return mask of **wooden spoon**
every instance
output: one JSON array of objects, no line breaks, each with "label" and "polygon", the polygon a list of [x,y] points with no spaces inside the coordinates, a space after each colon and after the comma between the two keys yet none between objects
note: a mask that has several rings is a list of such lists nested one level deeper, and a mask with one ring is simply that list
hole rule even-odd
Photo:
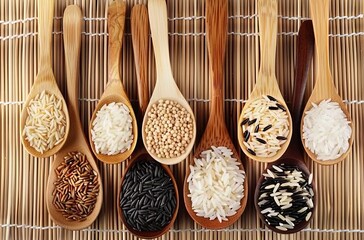
[{"label": "wooden spoon", "polygon": [[[70,124],[68,111],[66,103],[58,87],[53,73],[51,59],[52,30],[54,10],[54,0],[38,0],[38,9],[39,13],[38,20],[40,55],[39,60],[39,71],[32,88],[23,107],[21,117],[21,137],[23,145],[29,154],[38,157],[48,157],[58,152],[64,144],[67,138],[69,131],[69,126]],[[27,109],[32,99],[34,98],[43,91],[56,97],[62,101],[62,109],[65,115],[66,121],[65,134],[62,142],[47,151],[41,153],[32,147],[30,145],[29,141],[25,139],[23,132],[28,114]]]},{"label": "wooden spoon", "polygon": [[[138,94],[139,98],[140,116],[142,120],[148,104],[147,68],[148,64],[147,58],[148,54],[149,27],[148,24],[148,13],[145,5],[139,4],[133,7],[131,14],[131,26],[132,38],[137,76]],[[169,175],[172,180],[176,194],[176,209],[169,224],[166,225],[162,230],[154,232],[143,232],[135,230],[130,226],[128,224],[120,205],[120,201],[122,193],[122,185],[124,181],[125,173],[122,179],[118,191],[117,206],[119,218],[120,218],[129,231],[139,238],[156,238],[161,236],[169,230],[173,225],[177,216],[179,205],[179,197],[177,183],[170,169],[166,166],[162,165],[165,172]],[[139,161],[143,160],[154,161],[150,155],[146,151],[142,142],[143,141],[139,141],[137,149],[132,155],[130,163],[125,172],[126,174],[131,167]]]},{"label": "wooden spoon", "polygon": [[[79,116],[78,99],[79,64],[80,54],[81,36],[82,14],[80,8],[75,5],[69,5],[64,12],[63,23],[64,33],[63,33],[66,63],[67,85],[67,102],[69,106],[70,120],[72,123],[69,135],[65,145],[57,154],[51,168],[50,174],[47,185],[46,200],[48,211],[52,220],[57,224],[67,229],[74,230],[79,230],[87,227],[93,223],[99,214],[102,205],[103,197],[103,193],[102,182],[99,171],[85,136]],[[55,170],[64,160],[64,158],[68,153],[74,151],[80,152],[84,154],[95,172],[97,173],[99,186],[99,192],[93,212],[87,217],[85,221],[79,222],[69,221],[57,210],[53,204],[53,198],[54,182],[58,179]]]},{"label": "wooden spoon", "polygon": [[[204,133],[195,153],[195,158],[200,158],[201,151],[211,149],[211,146],[224,146],[232,150],[234,158],[241,163],[239,167],[244,170],[243,166],[233,143],[232,142],[225,124],[223,106],[224,100],[223,93],[224,65],[226,44],[227,32],[227,0],[206,0],[206,39],[208,48],[210,67],[209,66],[211,90],[211,101],[210,116]],[[248,179],[246,176],[244,183],[244,196],[241,200],[241,206],[235,215],[228,217],[228,221],[219,222],[218,219],[210,220],[207,218],[197,216],[193,209],[191,200],[188,196],[189,192],[187,180],[190,173],[189,166],[186,170],[186,177],[184,183],[184,200],[186,208],[189,214],[197,223],[206,228],[213,229],[218,229],[225,228],[231,225],[240,218],[246,206],[248,194]],[[189,165],[194,165],[194,160],[190,160]]]},{"label": "wooden spoon", "polygon": [[[349,113],[342,99],[338,94],[334,84],[330,70],[329,62],[328,41],[328,29],[329,7],[329,0],[322,0],[318,1],[314,0],[310,0],[310,8],[314,30],[316,46],[316,56],[317,62],[316,77],[316,83],[304,110],[306,112],[311,109],[313,103],[317,104],[324,100],[331,99],[331,101],[338,103],[349,121],[352,132],[349,142],[349,147],[346,152],[336,159],[326,161],[318,160],[316,155],[307,148],[305,147],[304,148],[309,157],[319,164],[326,165],[330,165],[338,163],[345,159],[350,151],[353,143],[353,124]],[[305,146],[305,141],[302,137],[304,117],[302,115],[301,128],[301,137],[303,145]]]},{"label": "wooden spoon", "polygon": [[[155,88],[146,111],[149,112],[152,105],[161,99],[174,101],[178,103],[188,111],[192,117],[193,121],[193,136],[188,146],[186,147],[185,152],[178,157],[172,158],[160,158],[155,154],[148,150],[149,154],[160,163],[169,165],[178,163],[184,160],[188,156],[192,149],[195,141],[196,133],[196,127],[195,118],[191,108],[186,100],[178,88],[174,80],[171,69],[168,44],[167,9],[165,0],[149,0],[148,3],[149,18],[156,63],[157,77]],[[147,143],[146,138],[145,129],[147,121],[147,117],[145,114],[142,126],[142,134],[144,145]]]},{"label": "wooden spoon", "polygon": [[[305,173],[307,177],[311,174],[304,162],[304,158],[299,129],[302,110],[301,112],[304,93],[305,92],[308,75],[312,60],[314,47],[314,37],[312,23],[311,21],[304,21],[301,26],[298,34],[296,67],[295,78],[295,85],[292,99],[293,99],[291,108],[293,124],[293,132],[292,139],[288,148],[281,159],[273,163],[269,164],[268,168],[263,172],[267,173],[267,169],[271,169],[273,164],[278,165],[282,163],[289,165],[293,165],[298,167]],[[267,224],[265,224],[270,230],[283,234],[289,234],[298,232],[307,226],[312,218],[312,215],[309,221],[304,221],[297,225],[296,225],[294,229],[289,229],[286,231],[282,231]],[[261,220],[265,223],[265,217],[261,214],[259,205],[258,207],[260,187],[264,180],[264,176],[262,175],[259,180],[255,190],[254,201],[257,212]],[[313,200],[314,204],[314,207],[311,212],[314,212],[317,200],[315,181],[312,181],[312,186],[315,196]]]},{"label": "wooden spoon", "polygon": [[[138,128],[135,115],[132,106],[124,89],[120,76],[120,57],[123,37],[124,29],[126,7],[126,3],[121,0],[115,0],[110,5],[108,9],[108,22],[109,42],[108,47],[109,51],[108,74],[108,80],[109,82],[102,96],[93,113],[89,126],[89,139],[92,150],[98,159],[106,163],[114,164],[119,163],[127,159],[131,154],[133,152],[137,142],[138,134]],[[129,150],[115,155],[108,155],[97,153],[92,138],[91,132],[93,125],[97,113],[105,104],[109,104],[113,102],[125,104],[128,108],[133,121],[132,126],[133,135],[134,137],[133,142]]]},{"label": "wooden spoon", "polygon": [[281,145],[281,148],[275,156],[267,158],[268,157],[262,157],[251,155],[243,143],[244,139],[241,124],[244,119],[244,113],[251,103],[257,99],[262,98],[263,95],[269,95],[277,99],[279,103],[288,109],[279,89],[276,78],[275,73],[276,40],[277,36],[277,0],[258,0],[258,9],[260,33],[260,45],[261,57],[260,68],[257,80],[256,85],[243,109],[238,122],[238,138],[240,146],[244,153],[250,158],[257,161],[266,162],[272,162],[281,157],[288,147],[292,134],[292,120],[289,111],[287,110],[289,125],[289,133],[287,137],[287,141]]}]

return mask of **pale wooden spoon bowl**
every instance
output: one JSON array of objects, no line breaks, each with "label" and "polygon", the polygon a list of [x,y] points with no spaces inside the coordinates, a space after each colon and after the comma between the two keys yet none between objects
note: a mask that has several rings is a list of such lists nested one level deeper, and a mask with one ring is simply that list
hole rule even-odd
[{"label": "pale wooden spoon bowl", "polygon": [[346,158],[352,148],[354,125],[352,121],[348,110],[342,99],[339,95],[335,87],[330,70],[329,61],[328,27],[329,11],[329,0],[322,0],[318,1],[314,0],[310,0],[310,11],[311,13],[315,37],[317,66],[315,75],[316,81],[314,88],[304,110],[304,113],[312,108],[312,103],[319,104],[321,101],[329,99],[334,102],[337,102],[349,121],[351,122],[350,126],[352,130],[351,136],[349,140],[349,146],[348,150],[336,159],[323,161],[318,159],[316,154],[310,151],[305,145],[305,141],[302,137],[303,130],[304,116],[302,116],[301,123],[301,139],[305,150],[311,159],[320,164],[325,165],[331,165],[339,163]]},{"label": "pale wooden spoon bowl", "polygon": [[[200,158],[201,152],[209,149],[213,146],[224,146],[232,150],[234,159],[241,163],[239,166],[242,171],[244,167],[240,159],[226,127],[224,118],[223,101],[223,90],[224,86],[223,81],[224,75],[223,70],[225,58],[225,54],[227,33],[227,0],[206,0],[206,39],[208,47],[209,59],[210,65],[209,69],[210,73],[211,95],[211,99],[210,116],[205,131],[199,144],[195,152],[195,158]],[[248,178],[245,176],[244,187],[244,196],[241,200],[241,206],[238,210],[235,215],[228,217],[228,221],[219,222],[218,219],[212,220],[197,215],[192,208],[191,198],[188,196],[189,192],[187,179],[190,173],[189,166],[186,170],[186,177],[184,183],[184,190],[183,194],[186,210],[195,222],[204,227],[210,229],[220,229],[228,227],[238,220],[244,211],[247,203],[248,193]],[[190,160],[189,165],[194,165],[194,160]]]},{"label": "pale wooden spoon bowl", "polygon": [[[135,115],[132,106],[124,89],[120,76],[120,57],[123,37],[125,20],[126,4],[123,0],[115,0],[110,5],[108,9],[108,24],[109,40],[108,49],[109,53],[108,66],[108,84],[102,96],[93,113],[89,126],[89,139],[92,150],[98,159],[106,163],[113,164],[120,163],[128,158],[134,150],[137,142],[138,134],[138,128]],[[95,145],[92,139],[91,131],[97,113],[105,104],[109,104],[113,102],[125,104],[129,109],[132,120],[133,142],[130,148],[124,152],[113,155],[107,155],[96,152]]]},{"label": "pale wooden spoon bowl", "polygon": [[[48,157],[53,155],[61,149],[67,138],[69,131],[70,120],[69,119],[69,115],[66,103],[58,87],[53,73],[51,61],[51,54],[52,32],[54,9],[54,0],[38,0],[38,7],[39,14],[38,18],[39,38],[39,50],[40,48],[39,64],[40,68],[31,90],[27,97],[26,101],[23,106],[21,117],[21,139],[24,146],[28,153],[36,157]],[[62,107],[66,120],[65,134],[62,142],[61,142],[52,148],[42,153],[38,151],[30,145],[29,141],[24,138],[23,133],[28,115],[27,109],[32,99],[34,98],[43,91],[56,97],[62,101]]]},{"label": "pale wooden spoon bowl", "polygon": [[[148,12],[146,6],[141,4],[137,4],[132,8],[131,17],[131,26],[132,38],[134,53],[134,58],[136,67],[140,114],[139,114],[141,121],[148,105],[148,98],[147,72],[148,60],[146,56],[148,55],[148,43],[149,37]],[[118,215],[128,230],[136,236],[140,238],[156,238],[161,236],[167,232],[173,225],[176,219],[179,207],[179,197],[177,183],[169,167],[164,165],[161,166],[170,177],[173,183],[176,194],[176,209],[169,224],[159,231],[150,232],[144,231],[138,231],[129,226],[125,218],[125,216],[120,205],[120,201],[122,194],[122,185],[124,181],[124,177],[131,167],[139,161],[145,160],[148,161],[154,161],[152,157],[147,153],[141,140],[139,140],[136,150],[132,155],[128,166],[123,176],[118,189],[117,202]]]},{"label": "pale wooden spoon bowl", "polygon": [[[260,67],[256,84],[248,100],[243,109],[238,122],[238,140],[241,148],[248,157],[254,160],[262,162],[272,162],[280,158],[286,150],[291,139],[292,133],[292,122],[291,115],[280,91],[275,74],[276,41],[277,35],[277,0],[258,0],[258,7],[259,22],[260,34],[260,50],[261,54]],[[243,145],[244,139],[241,124],[244,119],[244,113],[251,103],[257,99],[262,98],[264,95],[269,95],[277,99],[280,104],[284,106],[287,111],[289,126],[289,133],[287,137],[287,141],[281,145],[281,149],[272,157],[261,157],[250,154],[244,144]]]},{"label": "pale wooden spoon bowl", "polygon": [[[171,69],[168,44],[167,9],[165,0],[148,0],[148,6],[149,18],[156,62],[157,76],[156,84],[148,106],[146,112],[149,112],[153,104],[160,100],[171,100],[178,103],[190,113],[193,121],[193,133],[192,138],[184,153],[177,157],[173,158],[160,158],[155,154],[148,150],[149,154],[160,163],[169,165],[176,164],[187,158],[194,145],[196,134],[196,126],[194,114],[188,103],[178,88],[174,80]],[[144,145],[147,145],[145,129],[147,121],[147,114],[145,114],[142,126],[142,134]]]},{"label": "pale wooden spoon bowl", "polygon": [[[93,223],[99,214],[102,205],[103,197],[103,193],[102,182],[98,168],[87,141],[84,133],[82,130],[82,125],[79,117],[78,98],[79,63],[80,55],[81,36],[82,14],[80,8],[75,5],[70,5],[65,9],[63,20],[64,35],[63,33],[66,62],[67,82],[67,102],[69,105],[70,119],[72,123],[70,127],[70,132],[65,145],[57,154],[51,168],[47,184],[46,201],[48,211],[51,218],[55,223],[67,229],[74,230],[84,229]],[[74,151],[83,153],[94,170],[97,174],[97,179],[99,184],[99,193],[97,197],[97,201],[94,209],[91,214],[87,217],[85,221],[80,222],[70,221],[65,218],[60,211],[57,210],[53,204],[53,200],[54,182],[58,179],[55,170],[64,160],[64,157],[70,152],[74,152]]]}]

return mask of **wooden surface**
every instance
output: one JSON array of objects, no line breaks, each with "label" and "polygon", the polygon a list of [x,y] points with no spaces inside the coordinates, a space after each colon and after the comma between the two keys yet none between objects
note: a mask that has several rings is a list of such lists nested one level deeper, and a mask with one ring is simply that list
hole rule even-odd
[{"label": "wooden surface", "polygon": [[[121,178],[127,164],[107,165],[98,160],[98,166],[103,180],[104,196],[103,206],[96,222],[84,231],[69,231],[56,226],[48,216],[45,201],[45,190],[54,157],[43,159],[30,157],[20,143],[20,120],[21,110],[40,67],[38,51],[37,0],[5,0],[0,2],[0,233],[0,239],[135,239],[119,221],[116,207],[117,193]],[[353,148],[347,159],[334,166],[321,166],[305,157],[306,162],[316,181],[318,199],[316,211],[309,226],[296,234],[285,237],[272,232],[264,226],[256,214],[252,194],[248,200],[246,210],[240,219],[228,229],[219,231],[208,231],[193,222],[184,209],[182,203],[174,226],[162,239],[335,239],[358,240],[364,238],[364,173],[363,127],[364,123],[364,32],[364,2],[360,0],[331,0],[329,16],[329,60],[333,78],[339,93],[344,99],[355,125]],[[209,116],[209,66],[205,32],[205,1],[192,0],[180,1],[167,0],[167,10],[171,68],[177,85],[188,101],[196,116],[197,128],[196,142],[200,141]],[[107,61],[108,57],[107,14],[107,1],[55,1],[53,26],[52,63],[55,77],[62,92],[66,93],[66,76],[62,29],[62,15],[67,5],[75,3],[81,6],[85,18],[82,25],[79,99],[82,125],[86,135],[92,113],[108,81]],[[259,68],[259,46],[257,4],[256,0],[237,1],[229,0],[228,13],[228,32],[224,73],[225,119],[227,127],[234,144],[238,147],[236,125],[243,106],[255,84]],[[310,18],[309,0],[278,0],[278,27],[276,61],[276,74],[279,87],[285,100],[292,99],[298,29],[304,19]],[[121,78],[135,110],[137,106],[137,86],[129,18],[132,6],[138,3],[146,3],[146,0],[127,0],[125,34],[121,56]],[[267,165],[247,159],[239,152],[247,173],[250,193],[254,191],[258,179]],[[148,68],[148,90],[150,95],[155,85],[156,71],[152,43],[149,37]],[[185,161],[171,167],[181,193],[187,165]],[[304,101],[308,99],[313,87],[316,61],[310,71]]]}]

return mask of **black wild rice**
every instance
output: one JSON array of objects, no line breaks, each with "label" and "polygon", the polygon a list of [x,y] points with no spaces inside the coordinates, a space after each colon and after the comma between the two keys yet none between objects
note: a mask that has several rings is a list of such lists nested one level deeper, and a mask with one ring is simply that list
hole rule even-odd
[{"label": "black wild rice", "polygon": [[169,175],[165,171],[160,164],[153,161],[138,161],[128,171],[125,176],[122,186],[120,205],[128,225],[135,230],[140,231],[145,231],[150,232],[162,230],[165,226],[169,224],[175,211],[176,205],[176,195],[173,183]]},{"label": "black wild rice", "polygon": [[257,137],[256,140],[257,138],[257,142],[258,141],[263,144],[264,144],[268,143],[263,139]]},{"label": "black wild rice", "polygon": [[260,211],[263,215],[267,224],[279,230],[284,231],[295,228],[299,224],[304,221],[308,221],[311,217],[314,204],[314,194],[311,182],[312,174],[308,176],[296,166],[291,166],[283,163],[279,165],[274,165],[263,174],[265,178],[259,189],[259,195],[258,204]]},{"label": "black wild rice", "polygon": [[266,96],[270,99],[268,100],[275,101],[277,102],[277,100],[273,97],[269,95]]},{"label": "black wild rice", "polygon": [[283,111],[286,111],[285,107],[282,105],[278,103],[275,105]]},{"label": "black wild rice", "polygon": [[271,127],[272,129],[272,125],[270,124],[265,127],[263,129],[264,132],[270,129]]},{"label": "black wild rice", "polygon": [[287,138],[283,136],[277,136],[276,139],[279,140],[286,140]]},{"label": "black wild rice", "polygon": [[249,121],[248,122],[248,126],[252,125],[253,124],[257,121],[256,117],[255,119],[253,119]]},{"label": "black wild rice", "polygon": [[256,134],[259,130],[259,124],[255,127],[254,131]]},{"label": "black wild rice", "polygon": [[256,154],[252,149],[248,148],[247,151],[251,154],[255,156],[256,156]]},{"label": "black wild rice", "polygon": [[241,125],[245,125],[247,122],[248,124],[249,118],[246,118],[242,121]]},{"label": "black wild rice", "polygon": [[267,109],[272,110],[278,110],[280,108],[273,106],[269,106],[269,108]]}]

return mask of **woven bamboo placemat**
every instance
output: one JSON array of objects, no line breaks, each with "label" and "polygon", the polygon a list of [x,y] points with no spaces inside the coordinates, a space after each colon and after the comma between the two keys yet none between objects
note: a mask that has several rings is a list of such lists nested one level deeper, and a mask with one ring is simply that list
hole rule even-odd
[{"label": "woven bamboo placemat", "polygon": [[[50,220],[46,209],[44,193],[51,163],[54,158],[40,159],[34,158],[27,154],[20,142],[19,122],[22,105],[36,76],[38,67],[37,4],[35,0],[0,0],[0,7],[0,147],[0,239],[134,239],[117,217],[116,204],[117,188],[126,164],[114,165],[99,164],[104,186],[104,205],[98,218],[90,228],[74,232],[61,229]],[[173,229],[165,235],[163,239],[359,239],[364,237],[364,183],[363,145],[364,107],[364,54],[364,0],[332,0],[330,10],[330,63],[334,80],[340,94],[346,102],[355,125],[355,139],[352,151],[346,160],[335,166],[322,167],[306,158],[306,162],[316,179],[318,195],[317,210],[310,225],[301,232],[287,237],[270,232],[259,220],[253,206],[252,193],[249,198],[247,208],[241,219],[229,229],[214,231],[202,229],[191,220],[182,206]],[[208,61],[205,39],[205,2],[198,0],[167,0],[169,36],[172,67],[177,84],[195,112],[198,130],[197,142],[201,136],[207,121],[209,105]],[[75,0],[57,0],[55,4],[55,13],[53,35],[53,60],[54,72],[60,88],[64,93],[65,87],[65,73],[62,31],[62,16],[66,5],[75,3],[82,7],[84,15],[82,39],[80,96],[80,114],[85,132],[94,107],[102,93],[107,80],[107,1]],[[257,0],[229,0],[229,20],[225,78],[225,115],[230,133],[237,147],[236,123],[243,105],[254,85],[259,65]],[[294,73],[297,32],[302,21],[310,18],[308,0],[279,0],[278,5],[277,74],[279,85],[287,102],[291,99]],[[137,91],[130,31],[130,11],[134,4],[148,2],[145,0],[127,0],[126,35],[124,39],[122,54],[122,76],[126,90],[134,105],[137,106]],[[249,180],[249,192],[253,193],[256,181],[266,165],[243,158]],[[155,82],[154,54],[149,40],[149,93],[153,89]],[[172,167],[181,191],[186,167],[184,162]],[[312,67],[305,96],[306,101],[312,89],[314,67]]]}]

